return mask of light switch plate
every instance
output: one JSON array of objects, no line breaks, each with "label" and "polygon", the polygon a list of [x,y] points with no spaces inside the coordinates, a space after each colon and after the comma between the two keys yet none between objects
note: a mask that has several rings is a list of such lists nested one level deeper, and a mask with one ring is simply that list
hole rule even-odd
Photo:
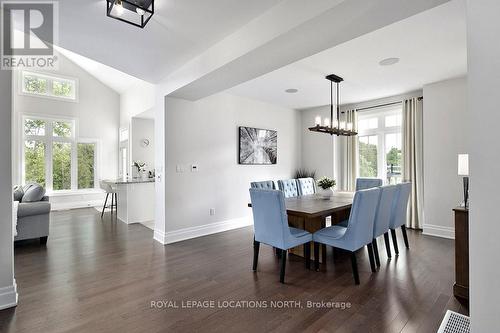
[{"label": "light switch plate", "polygon": [[183,172],[183,168],[182,165],[176,165],[176,171],[177,173],[181,173]]}]

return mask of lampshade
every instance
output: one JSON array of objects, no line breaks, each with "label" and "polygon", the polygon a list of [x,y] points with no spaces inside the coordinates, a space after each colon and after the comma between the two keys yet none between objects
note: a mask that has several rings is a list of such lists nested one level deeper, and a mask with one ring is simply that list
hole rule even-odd
[{"label": "lampshade", "polygon": [[469,176],[469,155],[467,154],[459,154],[458,157],[458,175],[461,176]]}]

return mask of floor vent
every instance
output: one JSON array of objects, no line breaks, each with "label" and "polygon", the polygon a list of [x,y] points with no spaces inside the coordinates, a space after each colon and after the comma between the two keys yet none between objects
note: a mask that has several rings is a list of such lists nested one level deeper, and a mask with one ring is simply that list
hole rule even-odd
[{"label": "floor vent", "polygon": [[448,310],[446,313],[444,318],[437,333],[470,333],[470,318],[461,314]]}]

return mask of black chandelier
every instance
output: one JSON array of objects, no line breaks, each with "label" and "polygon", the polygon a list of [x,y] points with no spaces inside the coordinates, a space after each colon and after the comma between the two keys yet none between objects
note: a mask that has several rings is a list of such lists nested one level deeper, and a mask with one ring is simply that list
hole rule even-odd
[{"label": "black chandelier", "polygon": [[[333,74],[326,76],[326,79],[330,81],[330,91],[331,95],[330,112],[330,118],[325,118],[322,126],[321,122],[321,118],[316,116],[315,122],[315,126],[309,128],[310,131],[324,133],[332,135],[343,136],[353,136],[358,134],[353,127],[353,123],[350,122],[340,121],[340,110],[339,89],[339,85],[343,80],[343,78]],[[333,83],[336,83],[336,120],[334,120],[333,92],[333,91]]]},{"label": "black chandelier", "polygon": [[152,17],[154,13],[154,0],[107,0],[107,16],[132,25],[142,28],[144,28],[149,21]]}]

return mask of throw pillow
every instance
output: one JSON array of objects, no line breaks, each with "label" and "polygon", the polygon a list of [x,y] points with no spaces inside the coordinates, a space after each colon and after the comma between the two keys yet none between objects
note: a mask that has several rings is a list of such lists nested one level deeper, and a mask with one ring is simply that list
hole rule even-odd
[{"label": "throw pillow", "polygon": [[20,203],[23,197],[24,193],[23,187],[19,185],[16,185],[13,190],[13,197],[14,201],[19,201]]},{"label": "throw pillow", "polygon": [[45,190],[41,185],[37,184],[31,184],[25,192],[23,198],[22,197],[22,202],[37,202],[41,200],[44,196],[45,194]]}]

